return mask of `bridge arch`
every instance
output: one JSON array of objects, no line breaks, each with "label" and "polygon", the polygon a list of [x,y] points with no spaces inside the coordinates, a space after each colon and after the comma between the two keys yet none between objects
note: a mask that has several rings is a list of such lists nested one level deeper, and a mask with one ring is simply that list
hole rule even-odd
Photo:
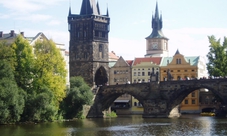
[{"label": "bridge arch", "polygon": [[94,103],[89,112],[87,117],[103,117],[103,111],[109,108],[114,101],[121,95],[126,93],[131,95],[135,97],[142,105],[144,109],[143,117],[168,117],[173,109],[179,105],[185,98],[189,94],[197,89],[206,88],[213,92],[213,94],[220,98],[225,106],[227,103],[227,79],[218,79],[212,80],[206,79],[208,80],[190,80],[170,81],[154,82],[146,83],[130,84],[120,85],[102,86],[96,95]]},{"label": "bridge arch", "polygon": [[[223,89],[224,89],[222,85],[227,86],[220,80],[216,80],[219,81],[221,82],[213,82],[215,81],[214,79],[212,83],[212,81],[208,80],[198,80],[196,84],[196,81],[190,81],[194,83],[190,85],[182,85],[177,89],[173,90],[176,91],[170,96],[171,98],[168,103],[171,104],[167,107],[169,107],[169,112],[175,107],[181,104],[184,99],[191,93],[196,90],[205,89],[203,88],[207,89],[212,92],[215,97],[220,99],[222,104],[225,105],[227,105],[227,102],[226,95],[223,95]],[[178,85],[180,82],[181,81],[178,81]]]}]

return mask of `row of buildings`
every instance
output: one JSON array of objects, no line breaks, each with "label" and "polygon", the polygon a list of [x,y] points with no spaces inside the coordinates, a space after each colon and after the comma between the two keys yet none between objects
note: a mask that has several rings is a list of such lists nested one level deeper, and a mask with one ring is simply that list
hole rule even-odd
[{"label": "row of buildings", "polygon": [[[117,58],[117,56],[114,57],[115,61],[112,60],[109,64],[110,71],[109,78],[109,85],[135,83],[150,82],[152,73],[158,75],[159,81],[166,81],[168,77],[168,73],[170,73],[172,80],[196,80],[200,79],[207,78],[207,73],[206,69],[205,58],[200,56],[194,56],[188,57],[183,55],[177,50],[173,57],[148,57],[136,58],[133,60],[126,60],[122,57]],[[125,94],[118,98],[114,103],[112,109],[121,114],[126,114],[130,113],[135,114],[139,114],[143,112],[143,108],[141,104],[135,99],[129,95]],[[180,108],[182,113],[199,113],[201,110],[201,103],[206,103],[203,101],[201,101],[201,92],[206,91],[203,89],[201,90],[196,90],[187,96],[181,103]],[[110,57],[115,55],[112,51]],[[207,102],[208,105],[208,101]]]}]

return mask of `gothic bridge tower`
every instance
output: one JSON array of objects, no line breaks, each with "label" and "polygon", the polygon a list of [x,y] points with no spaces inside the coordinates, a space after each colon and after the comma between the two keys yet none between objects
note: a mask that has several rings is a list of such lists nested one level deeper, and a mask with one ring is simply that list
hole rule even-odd
[{"label": "gothic bridge tower", "polygon": [[146,53],[145,57],[167,57],[168,55],[168,38],[164,36],[163,32],[162,31],[163,23],[162,19],[162,15],[161,14],[159,18],[158,3],[156,3],[156,6],[155,13],[156,14],[152,15],[152,32],[146,39]]},{"label": "gothic bridge tower", "polygon": [[101,15],[98,3],[95,3],[95,0],[83,0],[82,3],[80,14],[71,14],[71,8],[70,6],[68,17],[68,30],[70,34],[69,48],[69,52],[70,77],[77,76],[82,76],[85,80],[90,86],[97,85],[103,85],[107,83],[109,75],[108,68],[108,51],[109,53],[108,45],[109,47],[108,37],[110,20],[109,16],[108,9],[106,15]]}]

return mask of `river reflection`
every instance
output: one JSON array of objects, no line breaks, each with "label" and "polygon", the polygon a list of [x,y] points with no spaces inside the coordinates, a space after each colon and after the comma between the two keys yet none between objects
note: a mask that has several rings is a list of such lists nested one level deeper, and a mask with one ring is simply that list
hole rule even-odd
[{"label": "river reflection", "polygon": [[117,118],[107,119],[89,119],[79,120],[67,122],[62,122],[46,123],[30,125],[12,125],[0,126],[0,135],[3,136],[215,136],[219,136],[227,135],[227,118],[206,117],[202,116],[192,115],[183,115],[182,117],[178,118],[171,119],[167,118],[142,118],[142,116],[135,115],[131,116],[121,116]]}]

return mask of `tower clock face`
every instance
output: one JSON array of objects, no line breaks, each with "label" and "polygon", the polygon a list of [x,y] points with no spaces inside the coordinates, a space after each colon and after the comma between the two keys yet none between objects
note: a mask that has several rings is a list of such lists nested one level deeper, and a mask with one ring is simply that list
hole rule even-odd
[{"label": "tower clock face", "polygon": [[158,49],[158,43],[154,42],[152,44],[152,49]]}]

